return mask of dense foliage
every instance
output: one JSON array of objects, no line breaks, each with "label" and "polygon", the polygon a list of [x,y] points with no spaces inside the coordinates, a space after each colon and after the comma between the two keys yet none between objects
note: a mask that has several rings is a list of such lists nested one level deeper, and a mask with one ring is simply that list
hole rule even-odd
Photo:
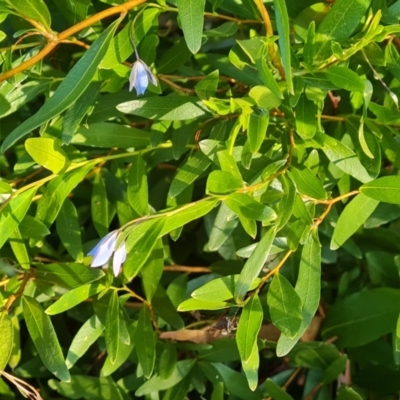
[{"label": "dense foliage", "polygon": [[400,393],[400,118],[398,99],[400,92],[400,0],[153,0],[0,0],[0,116],[1,120],[0,201],[0,398],[150,400],[221,399],[386,399]]}]

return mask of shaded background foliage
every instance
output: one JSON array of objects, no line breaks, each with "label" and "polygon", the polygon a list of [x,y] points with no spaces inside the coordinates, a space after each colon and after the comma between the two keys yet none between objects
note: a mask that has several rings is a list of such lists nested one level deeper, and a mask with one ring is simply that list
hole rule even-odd
[{"label": "shaded background foliage", "polygon": [[[0,158],[0,397],[5,400],[28,396],[34,399],[256,399],[390,399],[400,391],[400,277],[399,272],[400,160],[398,96],[400,87],[399,27],[400,0],[340,0],[323,2],[312,0],[162,0],[152,3],[141,0],[0,0],[0,106],[2,154]],[[140,82],[131,71],[139,55],[141,71],[154,83]],[[98,256],[110,261],[102,268],[90,268]],[[114,252],[127,253],[121,269]]]}]

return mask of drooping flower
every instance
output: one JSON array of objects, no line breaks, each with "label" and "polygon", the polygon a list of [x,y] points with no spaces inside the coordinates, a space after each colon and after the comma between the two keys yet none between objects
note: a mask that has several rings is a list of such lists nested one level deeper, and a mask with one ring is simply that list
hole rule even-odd
[{"label": "drooping flower", "polygon": [[116,250],[115,248],[118,236],[118,232],[119,231],[115,230],[106,235],[88,254],[89,255],[94,257],[91,263],[91,267],[101,267],[107,264],[107,263],[114,253],[113,262],[113,270],[114,276],[118,276],[122,265],[126,258],[126,247],[124,241]]},{"label": "drooping flower", "polygon": [[129,91],[131,91],[134,86],[138,96],[144,94],[147,88],[149,81],[157,87],[158,83],[155,77],[152,73],[149,68],[142,60],[138,58],[136,62],[134,63],[130,74],[129,83]]}]

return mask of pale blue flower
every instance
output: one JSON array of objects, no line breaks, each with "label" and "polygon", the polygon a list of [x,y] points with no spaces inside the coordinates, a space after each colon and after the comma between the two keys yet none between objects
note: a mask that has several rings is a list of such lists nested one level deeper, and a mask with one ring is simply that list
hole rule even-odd
[{"label": "pale blue flower", "polygon": [[91,263],[91,267],[101,267],[107,264],[114,252],[113,263],[113,269],[114,277],[118,275],[120,271],[122,263],[126,260],[126,248],[124,243],[115,251],[115,247],[117,240],[119,231],[115,230],[106,235],[87,255],[93,256],[93,259]]},{"label": "pale blue flower", "polygon": [[138,96],[144,94],[148,86],[149,81],[157,87],[158,83],[155,77],[152,73],[149,68],[142,60],[138,58],[136,62],[134,63],[130,74],[129,83],[129,91],[131,91],[134,86]]}]

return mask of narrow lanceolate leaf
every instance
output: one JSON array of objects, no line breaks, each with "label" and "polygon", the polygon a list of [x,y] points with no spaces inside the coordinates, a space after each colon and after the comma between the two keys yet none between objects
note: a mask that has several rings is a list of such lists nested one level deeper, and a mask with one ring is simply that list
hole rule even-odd
[{"label": "narrow lanceolate leaf", "polygon": [[96,315],[93,315],[84,323],[76,334],[70,346],[66,359],[66,364],[69,369],[75,364],[78,359],[82,357],[93,343],[96,342],[99,337],[102,333],[104,329],[104,325],[102,325],[100,321]]},{"label": "narrow lanceolate leaf", "polygon": [[322,333],[323,340],[336,337],[335,344],[340,347],[358,347],[371,342],[386,334],[395,330],[400,310],[400,292],[396,289],[384,287],[357,292],[335,303],[329,312],[323,326]]},{"label": "narrow lanceolate leaf", "polygon": [[128,201],[132,208],[141,216],[145,215],[149,213],[148,194],[148,188],[146,171],[145,166],[143,159],[141,155],[137,155],[132,158],[132,162],[128,177],[128,182],[127,195]]},{"label": "narrow lanceolate leaf", "polygon": [[13,342],[14,330],[11,317],[4,310],[0,315],[0,330],[2,338],[0,342],[0,372],[4,370],[7,365],[12,353],[13,346]]},{"label": "narrow lanceolate leaf", "polygon": [[396,175],[397,176],[388,176],[379,178],[373,181],[367,183],[361,186],[360,189],[361,193],[369,197],[379,201],[394,204],[400,204],[400,176]]},{"label": "narrow lanceolate leaf", "polygon": [[320,297],[321,263],[321,247],[316,233],[312,232],[308,237],[305,243],[302,251],[297,281],[295,286],[295,290],[302,302],[302,322],[299,330],[295,337],[291,339],[286,334],[282,333],[278,341],[277,350],[277,356],[285,356],[294,346],[307,329],[311,322],[319,305]]},{"label": "narrow lanceolate leaf", "polygon": [[14,231],[9,238],[9,243],[12,249],[16,259],[20,265],[24,270],[30,270],[30,260],[27,248],[24,241],[18,226]]},{"label": "narrow lanceolate leaf", "polygon": [[253,283],[260,273],[264,265],[268,258],[272,245],[275,235],[275,229],[272,227],[266,232],[249,258],[243,268],[240,274],[235,290],[234,295],[235,299],[238,303],[242,302],[245,295]]},{"label": "narrow lanceolate leaf", "polygon": [[3,152],[13,145],[28,134],[33,130],[61,113],[70,106],[83,94],[96,72],[98,66],[105,54],[116,29],[120,22],[120,18],[109,26],[90,47],[90,48],[75,65],[64,79],[53,95],[42,107],[38,112],[21,124],[8,135],[2,144],[1,151]]},{"label": "narrow lanceolate leaf", "polygon": [[318,26],[315,37],[315,44],[316,48],[315,53],[315,60],[320,61],[332,55],[331,44],[333,40],[341,44],[349,38],[349,37],[357,27],[368,8],[372,0],[337,0],[327,15]]},{"label": "narrow lanceolate leaf", "polygon": [[299,168],[291,167],[290,171],[297,188],[298,192],[308,197],[319,200],[324,200],[327,198],[327,194],[321,182],[309,169],[305,168]]},{"label": "narrow lanceolate leaf", "polygon": [[205,6],[205,0],[178,0],[177,5],[179,14],[186,43],[189,49],[193,54],[197,53],[201,46],[204,18],[203,14]]},{"label": "narrow lanceolate leaf", "polygon": [[100,237],[104,237],[109,231],[108,227],[109,223],[109,206],[105,184],[105,183],[100,173],[96,173],[95,178],[93,184],[91,200],[91,210],[92,220],[96,230]]},{"label": "narrow lanceolate leaf", "polygon": [[37,209],[36,218],[44,223],[48,227],[52,224],[58,215],[65,199],[68,195],[86,175],[93,165],[94,164],[88,164],[78,169],[59,176],[51,181],[47,186],[46,190],[43,196],[40,200]]},{"label": "narrow lanceolate leaf", "polygon": [[50,30],[51,20],[51,16],[49,11],[44,1],[42,0],[20,0],[16,2],[10,0],[6,0],[6,4],[7,3],[23,17],[31,19],[40,23],[47,29],[45,30]]},{"label": "narrow lanceolate leaf", "polygon": [[198,151],[189,157],[179,168],[171,184],[169,191],[169,196],[174,197],[178,196],[182,192],[205,172],[211,164],[211,160],[202,152]]},{"label": "narrow lanceolate leaf", "polygon": [[105,289],[105,285],[94,283],[92,284],[87,284],[71,290],[63,295],[55,302],[51,306],[47,308],[45,312],[49,315],[53,315],[58,314],[70,309]]},{"label": "narrow lanceolate leaf", "polygon": [[265,383],[265,387],[269,396],[277,400],[293,400],[293,398],[282,388],[273,380],[269,378],[268,378],[266,382]]},{"label": "narrow lanceolate leaf", "polygon": [[69,161],[67,155],[58,142],[53,138],[44,138],[30,138],[25,141],[25,148],[30,156],[40,165],[49,170],[55,174],[58,174],[67,168]]},{"label": "narrow lanceolate leaf", "polygon": [[365,87],[363,79],[355,72],[345,67],[331,66],[326,72],[327,77],[333,84],[339,88],[344,89],[348,91],[352,91],[363,92]]},{"label": "narrow lanceolate leaf", "polygon": [[159,282],[163,272],[164,262],[164,255],[162,239],[157,239],[157,242],[150,255],[146,263],[141,272],[142,284],[147,300],[150,301],[155,293]]},{"label": "narrow lanceolate leaf", "polygon": [[142,368],[143,374],[146,378],[150,378],[154,369],[156,352],[155,354],[155,339],[149,310],[147,305],[143,303],[139,316],[139,318],[135,336],[136,340],[136,343],[141,343],[136,348],[137,353],[140,364]]},{"label": "narrow lanceolate leaf", "polygon": [[248,139],[249,143],[250,150],[253,154],[257,152],[260,148],[266,136],[267,130],[269,123],[269,113],[261,114],[252,113],[249,118],[249,124],[247,130]]},{"label": "narrow lanceolate leaf", "polygon": [[257,336],[261,327],[263,316],[263,311],[260,299],[256,293],[245,304],[240,318],[236,335],[236,341],[242,363],[248,361],[252,353],[252,349],[257,343]]},{"label": "narrow lanceolate leaf", "polygon": [[274,276],[268,291],[267,297],[272,323],[288,337],[293,338],[298,332],[300,328],[302,320],[302,313],[301,311],[302,303],[300,298],[290,283],[283,275],[278,272]]},{"label": "narrow lanceolate leaf", "polygon": [[[157,243],[157,240],[160,236],[165,224],[166,218],[161,218],[153,224],[151,226],[147,233],[142,236],[139,240],[135,241],[134,245],[129,251],[126,261],[124,265],[123,272],[125,276],[128,280],[132,280],[139,272],[150,255]],[[135,235],[135,231],[133,231],[132,235]]]},{"label": "narrow lanceolate leaf", "polygon": [[70,382],[70,374],[64,360],[62,351],[55,331],[52,324],[49,316],[45,314],[41,306],[33,297],[23,296],[22,299],[23,313],[30,336],[36,348],[43,363],[47,369],[59,379],[66,382]]},{"label": "narrow lanceolate leaf", "polygon": [[29,208],[31,204],[32,199],[36,191],[36,188],[33,188],[19,195],[10,201],[4,209],[0,213],[0,249],[10,236],[16,229],[23,219]]},{"label": "narrow lanceolate leaf", "polygon": [[242,367],[246,377],[249,387],[253,391],[255,391],[258,385],[258,376],[259,360],[259,356],[257,342],[255,342],[252,349],[250,356],[247,361],[242,361]]},{"label": "narrow lanceolate leaf", "polygon": [[186,120],[204,116],[208,111],[204,105],[199,101],[197,97],[175,96],[169,96],[165,97],[153,97],[144,99],[134,100],[119,104],[116,109],[127,114],[131,114],[151,119],[160,120]]},{"label": "narrow lanceolate leaf", "polygon": [[252,197],[246,194],[242,193],[233,193],[226,199],[226,203],[228,207],[238,215],[243,216],[247,218],[254,219],[260,221],[269,221],[275,219],[276,215],[275,211],[271,208],[265,205],[258,202]]},{"label": "narrow lanceolate leaf", "polygon": [[85,115],[88,111],[89,107],[94,103],[99,92],[101,86],[100,82],[94,81],[96,82],[91,82],[80,98],[66,111],[63,121],[62,130],[62,140],[63,144],[69,144]]},{"label": "narrow lanceolate leaf", "polygon": [[379,200],[374,199],[362,193],[360,193],[346,206],[340,215],[333,233],[330,249],[335,250],[345,243],[364,223],[373,212],[379,204]]},{"label": "narrow lanceolate leaf", "polygon": [[123,337],[126,332],[125,322],[121,320],[120,306],[118,298],[117,292],[113,291],[110,297],[110,301],[107,310],[106,314],[105,333],[105,338],[107,351],[110,358],[111,363],[114,364],[117,356],[119,352],[119,349],[123,340]]},{"label": "narrow lanceolate leaf", "polygon": [[57,233],[60,238],[63,245],[67,251],[76,261],[81,262],[84,256],[83,251],[81,235],[81,231],[78,219],[78,214],[74,204],[68,198],[65,199],[60,211],[56,220],[56,227]]},{"label": "narrow lanceolate leaf", "polygon": [[362,164],[356,154],[347,146],[334,138],[324,134],[317,134],[322,139],[324,144],[322,149],[330,161],[339,168],[346,173],[352,176],[360,181],[364,183],[372,180],[368,172]]},{"label": "narrow lanceolate leaf", "polygon": [[282,182],[282,187],[284,191],[282,198],[277,207],[278,218],[276,224],[278,230],[282,229],[286,225],[290,218],[292,214],[296,196],[296,188],[291,180],[287,177],[284,174],[281,178]]},{"label": "narrow lanceolate leaf", "polygon": [[279,43],[281,55],[286,76],[287,87],[289,93],[294,94],[293,90],[293,86],[291,64],[291,54],[290,31],[290,27],[288,14],[286,6],[285,0],[274,0],[275,13],[276,17],[276,22],[278,31],[279,39]]},{"label": "narrow lanceolate leaf", "polygon": [[317,108],[314,102],[310,100],[304,95],[302,95],[299,100],[295,108],[296,118],[296,132],[303,138],[310,138],[314,136],[316,132],[317,128],[317,124],[316,117]]}]

